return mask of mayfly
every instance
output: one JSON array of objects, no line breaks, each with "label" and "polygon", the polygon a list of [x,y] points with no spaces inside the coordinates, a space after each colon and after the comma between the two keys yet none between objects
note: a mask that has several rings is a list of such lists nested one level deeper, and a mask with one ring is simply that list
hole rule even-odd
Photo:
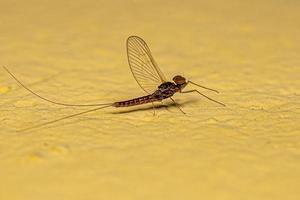
[{"label": "mayfly", "polygon": [[51,103],[58,105],[67,106],[91,106],[95,107],[95,108],[58,119],[51,121],[29,128],[30,129],[35,128],[53,123],[62,120],[98,110],[109,107],[126,107],[144,104],[151,103],[155,114],[154,103],[152,102],[159,102],[165,99],[171,98],[170,99],[180,111],[185,114],[185,113],[175,101],[172,97],[175,93],[190,93],[195,92],[210,100],[223,106],[226,105],[211,98],[200,92],[196,89],[183,91],[183,89],[189,84],[191,84],[218,93],[218,91],[195,83],[189,80],[187,81],[182,75],[177,75],[172,78],[173,82],[167,80],[162,72],[156,63],[151,53],[149,48],[146,43],[143,39],[137,36],[130,36],[127,40],[126,47],[127,45],[127,54],[129,66],[133,76],[138,84],[141,88],[147,95],[123,101],[118,101],[113,103],[101,104],[72,104],[57,102],[46,98],[38,94],[26,86],[19,80],[5,67],[4,68],[20,85],[32,94],[39,98]]}]

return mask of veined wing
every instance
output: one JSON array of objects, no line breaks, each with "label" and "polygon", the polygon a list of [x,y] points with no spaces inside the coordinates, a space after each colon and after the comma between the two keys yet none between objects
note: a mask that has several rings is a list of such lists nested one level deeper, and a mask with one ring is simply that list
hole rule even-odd
[{"label": "veined wing", "polygon": [[128,62],[133,75],[135,79],[139,85],[145,92],[149,94],[155,91],[160,84],[167,81],[166,80],[166,79],[162,72],[157,65],[152,56],[149,48],[144,40],[137,36],[130,36],[127,40],[127,50]]}]

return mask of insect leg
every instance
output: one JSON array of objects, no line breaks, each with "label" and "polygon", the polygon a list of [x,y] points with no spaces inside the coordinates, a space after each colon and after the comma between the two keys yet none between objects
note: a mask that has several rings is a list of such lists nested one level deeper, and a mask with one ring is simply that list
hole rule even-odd
[{"label": "insect leg", "polygon": [[195,90],[181,91],[179,92],[182,93],[187,93],[196,92],[206,98],[210,100],[223,106],[227,106],[226,105],[209,97],[205,95],[197,90],[193,89]]},{"label": "insect leg", "polygon": [[197,84],[191,81],[186,82],[189,83],[190,83],[199,87],[209,90],[213,91],[217,93],[220,93],[218,91],[204,86]]},{"label": "insect leg", "polygon": [[153,116],[157,115],[156,114],[155,111],[155,107],[153,102],[150,103],[152,103],[153,111]]},{"label": "insect leg", "polygon": [[184,114],[186,114],[180,107],[178,103],[171,97],[170,98],[178,109]]}]

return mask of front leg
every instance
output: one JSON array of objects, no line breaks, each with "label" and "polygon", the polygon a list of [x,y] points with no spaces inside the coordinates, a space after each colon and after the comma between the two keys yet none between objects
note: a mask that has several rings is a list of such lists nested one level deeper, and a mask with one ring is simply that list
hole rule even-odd
[{"label": "front leg", "polygon": [[195,83],[189,80],[187,83],[188,85],[189,83],[197,86],[205,89],[210,90],[214,92],[219,93],[217,90],[203,86]]},{"label": "front leg", "polygon": [[181,91],[179,92],[182,93],[189,93],[196,92],[201,95],[210,100],[223,106],[227,106],[226,105],[209,97],[205,95],[198,91],[199,90],[193,89],[195,90]]}]

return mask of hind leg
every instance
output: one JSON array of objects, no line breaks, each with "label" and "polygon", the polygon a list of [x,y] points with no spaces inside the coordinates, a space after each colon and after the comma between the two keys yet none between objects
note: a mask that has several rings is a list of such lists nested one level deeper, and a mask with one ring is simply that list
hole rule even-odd
[{"label": "hind leg", "polygon": [[170,98],[178,109],[184,114],[186,114],[180,107],[178,103],[171,97]]},{"label": "hind leg", "polygon": [[153,116],[157,115],[156,114],[155,111],[155,107],[153,102],[152,101],[153,112]]}]

